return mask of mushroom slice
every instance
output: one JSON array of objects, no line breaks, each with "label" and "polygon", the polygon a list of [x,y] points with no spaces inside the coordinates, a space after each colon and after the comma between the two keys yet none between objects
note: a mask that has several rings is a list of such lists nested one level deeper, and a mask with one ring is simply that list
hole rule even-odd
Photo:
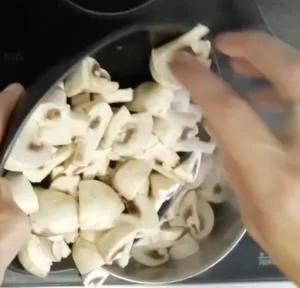
[{"label": "mushroom slice", "polygon": [[90,242],[94,243],[101,240],[100,239],[110,230],[106,229],[107,230],[99,230],[95,231],[89,230],[81,231],[80,233],[80,237]]},{"label": "mushroom slice", "polygon": [[168,228],[161,228],[159,235],[160,240],[163,241],[177,241],[183,234],[185,230],[184,227],[170,227]]},{"label": "mushroom slice", "polygon": [[72,107],[84,104],[90,101],[91,101],[91,97],[90,93],[85,92],[81,92],[83,93],[80,93],[76,95],[74,95],[71,99],[71,103]]},{"label": "mushroom slice", "polygon": [[52,263],[50,258],[48,254],[46,253],[45,252],[41,246],[40,239],[36,235],[32,234],[30,234],[29,239],[27,243],[21,250],[18,255],[18,258],[20,262],[25,269],[26,270],[32,274],[38,277],[45,277],[49,274],[51,267]]},{"label": "mushroom slice", "polygon": [[69,98],[83,92],[96,93],[103,94],[107,94],[115,92],[119,88],[119,84],[116,82],[111,82],[111,81],[101,77],[101,69],[99,63],[94,59],[90,57],[86,57],[86,58],[82,60],[72,73],[68,76],[65,82],[65,90]]},{"label": "mushroom slice", "polygon": [[84,287],[91,288],[98,288],[102,287],[102,286],[109,275],[110,274],[101,269],[96,269],[92,271],[83,276],[83,283]]},{"label": "mushroom slice", "polygon": [[38,138],[38,128],[37,124],[32,122],[32,123],[27,124],[20,134],[9,156],[13,162],[17,164],[22,166],[37,167],[44,165],[47,161],[51,159],[52,155],[52,148],[50,145],[42,143]]},{"label": "mushroom slice", "polygon": [[145,182],[144,184],[139,191],[138,194],[146,195],[146,197],[149,193],[150,186],[150,182],[149,177]]},{"label": "mushroom slice", "polygon": [[160,164],[155,161],[152,161],[151,164],[152,169],[160,174],[161,174],[166,177],[170,179],[174,180],[182,184],[184,184],[184,181],[177,176],[172,170],[167,169]]},{"label": "mushroom slice", "polygon": [[99,103],[100,102],[95,100],[91,101],[90,101],[73,107],[72,111],[80,113],[88,113],[93,107]]},{"label": "mushroom slice", "polygon": [[118,266],[122,267],[120,268],[125,268],[128,264],[131,257],[131,250],[133,246],[134,238],[132,238],[125,246],[122,252],[119,253],[114,260],[114,262],[116,262]]},{"label": "mushroom slice", "polygon": [[[54,236],[50,236],[45,239],[48,239],[50,242],[51,240],[51,245],[53,241],[54,242],[59,241],[63,241],[64,239],[64,235],[58,235]],[[51,248],[52,250],[52,247]]]},{"label": "mushroom slice", "polygon": [[164,202],[170,199],[179,188],[181,184],[177,182],[160,174],[152,173],[150,176],[150,197],[154,203],[155,209],[158,212],[160,208]]},{"label": "mushroom slice", "polygon": [[39,205],[39,211],[30,215],[30,219],[32,226],[32,230],[35,234],[45,236],[52,236],[64,234],[71,232],[79,228],[78,213],[78,204],[76,200],[72,197],[64,193],[56,191],[50,190],[45,190],[39,191],[37,193]]},{"label": "mushroom slice", "polygon": [[158,117],[165,116],[167,112],[171,106],[171,102],[174,96],[173,92],[154,82],[145,82],[136,88],[134,92],[134,96],[133,101],[127,104],[128,110],[136,112],[148,112],[153,115]]},{"label": "mushroom slice", "polygon": [[150,61],[150,68],[152,76],[157,82],[169,89],[176,90],[180,89],[181,86],[172,74],[172,73],[169,69],[168,64],[172,59],[174,52],[188,48],[200,48],[196,45],[202,40],[199,40],[209,32],[208,28],[200,24],[199,24],[192,29],[178,38],[156,49],[152,50]]},{"label": "mushroom slice", "polygon": [[126,124],[130,123],[132,120],[131,115],[126,106],[122,106],[118,111],[119,112],[115,113],[110,122],[108,126],[102,141],[101,143],[101,147],[105,149],[108,148],[112,147],[113,144],[118,137],[119,134],[126,132],[124,129],[126,126]]},{"label": "mushroom slice", "polygon": [[124,197],[128,200],[134,199],[137,194],[143,186],[147,180],[149,176],[152,169],[148,163],[144,161],[138,160],[129,160],[120,167],[116,172],[113,178],[113,184],[117,191]]},{"label": "mushroom slice", "polygon": [[63,239],[67,244],[71,244],[75,243],[79,236],[79,234],[78,230],[75,230],[75,231],[68,233],[64,235],[63,234]]},{"label": "mushroom slice", "polygon": [[63,166],[58,166],[54,168],[51,172],[50,178],[52,182],[53,181],[57,178],[64,175],[65,171],[65,170]]},{"label": "mushroom slice", "polygon": [[134,237],[136,233],[136,227],[129,223],[120,223],[111,230],[104,235],[100,240],[96,242],[96,246],[99,252],[103,257],[106,263],[109,263],[113,261],[119,253],[123,251],[128,244],[133,242]]},{"label": "mushroom slice", "polygon": [[179,152],[199,152],[208,154],[212,154],[214,152],[216,145],[214,142],[209,142],[201,141],[200,139],[196,138],[191,138],[193,139],[182,140],[178,141],[173,147],[174,151]]},{"label": "mushroom slice", "polygon": [[179,89],[181,90],[174,91],[174,96],[171,105],[171,109],[172,109],[179,112],[188,112],[190,105],[190,96],[189,92],[185,89]]},{"label": "mushroom slice", "polygon": [[18,172],[23,172],[26,168],[27,170],[28,166],[21,163],[15,160],[9,155],[9,156],[6,161],[4,165],[4,169],[9,170],[7,171]]},{"label": "mushroom slice", "polygon": [[200,123],[201,118],[200,114],[191,113],[187,112],[179,112],[175,110],[169,109],[164,117],[166,119],[167,119],[172,122],[179,124],[183,126],[190,127],[194,127],[199,121]]},{"label": "mushroom slice", "polygon": [[199,251],[199,245],[195,239],[189,234],[187,234],[177,241],[175,243],[170,249],[169,252],[171,258],[175,260],[178,260],[183,259],[189,257],[193,255]]},{"label": "mushroom slice", "polygon": [[136,228],[139,235],[146,236],[151,236],[156,235],[159,231],[159,222],[158,215],[155,209],[152,201],[145,195],[137,194],[133,201],[127,203],[127,210],[129,214],[122,214],[118,221],[127,223],[128,222],[134,224]]},{"label": "mushroom slice", "polygon": [[189,183],[193,183],[199,173],[200,166],[201,164],[202,154],[193,152],[184,160],[183,160],[181,164],[174,169],[174,173],[179,177],[185,181],[183,182]]},{"label": "mushroom slice", "polygon": [[104,265],[105,263],[103,258],[99,253],[97,250],[95,243],[88,241],[87,240],[80,237],[79,237],[75,243],[73,244],[72,251],[72,256],[76,266],[80,273],[81,274],[85,274],[90,272]]},{"label": "mushroom slice", "polygon": [[88,125],[88,130],[86,134],[83,139],[78,139],[75,152],[73,158],[73,164],[76,166],[87,166],[91,160],[98,147],[111,120],[113,113],[110,107],[107,103],[99,103],[92,108],[89,113],[89,117],[90,117]]},{"label": "mushroom slice", "polygon": [[132,115],[132,122],[127,124],[123,129],[124,133],[123,132],[123,137],[118,137],[122,139],[118,139],[113,145],[113,151],[117,154],[123,156],[131,156],[135,155],[136,151],[140,150],[146,146],[152,135],[153,125],[153,120],[152,115],[146,112],[144,113],[139,113]]},{"label": "mushroom slice", "polygon": [[169,260],[169,256],[168,249],[175,243],[172,241],[164,241],[155,243],[143,246],[137,245],[139,246],[134,246],[132,250],[132,257],[138,262],[144,265],[149,267],[153,267],[161,265],[165,263]]},{"label": "mushroom slice", "polygon": [[48,176],[55,167],[59,165],[71,156],[74,150],[74,147],[71,143],[70,145],[64,146],[58,149],[56,153],[54,153],[54,154],[50,160],[42,166],[37,168],[32,168],[24,170],[23,173],[29,180],[30,182],[35,183],[39,183]]},{"label": "mushroom slice", "polygon": [[61,262],[61,260],[66,258],[71,254],[71,250],[68,245],[67,245],[65,241],[57,241],[53,243],[52,248],[53,254],[56,260],[56,262]]},{"label": "mushroom slice", "polygon": [[131,102],[133,99],[133,90],[132,88],[128,88],[126,89],[120,89],[110,94],[94,94],[93,97],[94,100],[99,101],[110,103],[122,103]]},{"label": "mushroom slice", "polygon": [[114,190],[107,185],[99,181],[95,180],[86,180],[80,182],[79,187],[79,212],[80,226],[82,230],[100,230],[112,228],[116,219],[120,216],[122,212],[125,208],[123,203]]},{"label": "mushroom slice", "polygon": [[164,119],[155,117],[154,120],[153,130],[153,134],[157,136],[162,143],[167,146],[171,146],[175,144],[180,138],[182,134],[184,129],[182,125],[174,122],[175,121],[169,121],[168,119]]},{"label": "mushroom slice", "polygon": [[52,190],[60,191],[72,196],[77,199],[78,197],[78,187],[80,179],[80,177],[78,176],[61,176],[57,178],[51,183],[50,188]]},{"label": "mushroom slice", "polygon": [[8,184],[10,188],[10,191],[14,200],[21,210],[28,215],[38,211],[39,209],[39,205],[38,201],[37,196],[31,184],[23,174],[19,173],[8,172],[5,176],[5,179],[8,180]]},{"label": "mushroom slice", "polygon": [[194,53],[203,57],[204,59],[209,57],[211,52],[211,48],[212,46],[210,41],[208,40],[201,40],[196,42],[195,42],[191,44],[191,47]]},{"label": "mushroom slice", "polygon": [[187,228],[188,226],[190,230],[192,235],[198,235],[201,231],[201,224],[200,219],[198,215],[198,210],[197,205],[198,205],[196,192],[192,190],[193,191],[189,191],[183,199],[180,205],[179,212],[179,216],[185,221],[186,225]]},{"label": "mushroom slice", "polygon": [[74,137],[84,137],[88,130],[88,116],[86,113],[82,112],[71,111],[69,115],[69,127],[72,139]]}]

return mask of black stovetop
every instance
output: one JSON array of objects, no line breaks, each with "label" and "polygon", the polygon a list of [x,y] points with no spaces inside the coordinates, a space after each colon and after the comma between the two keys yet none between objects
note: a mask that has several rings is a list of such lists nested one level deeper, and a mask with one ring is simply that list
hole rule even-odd
[{"label": "black stovetop", "polygon": [[[133,22],[147,22],[195,23],[200,22],[209,26],[216,32],[232,29],[240,29],[240,27],[266,29],[264,22],[258,12],[255,1],[229,0],[211,0],[207,1],[191,0],[157,0],[147,9],[143,12],[134,16],[121,19],[106,19],[92,18],[74,11],[70,8],[62,4],[62,0],[11,0],[1,4],[0,15],[1,22],[0,29],[0,89],[9,83],[19,81],[27,87],[34,82],[46,71],[55,64],[66,59],[107,34]],[[186,283],[194,283],[252,281],[279,281],[285,279],[267,257],[250,238],[247,234],[240,243],[229,256],[214,268],[202,275],[186,281]],[[4,286],[38,286],[55,284],[56,285],[80,285],[80,279],[75,271],[64,274],[53,275],[45,279],[38,280],[31,276],[14,275],[12,280],[7,276],[4,281]],[[219,62],[222,76],[239,90],[246,90],[253,84],[232,73],[222,57]],[[106,284],[126,284],[121,281],[110,277]]]}]

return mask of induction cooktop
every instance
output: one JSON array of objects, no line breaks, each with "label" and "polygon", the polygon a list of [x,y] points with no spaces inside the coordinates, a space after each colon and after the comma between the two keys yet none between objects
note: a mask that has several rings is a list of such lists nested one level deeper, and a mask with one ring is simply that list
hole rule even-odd
[{"label": "induction cooktop", "polygon": [[[255,1],[229,0],[211,0],[207,1],[193,0],[156,0],[146,9],[132,16],[120,18],[102,18],[92,17],[78,12],[65,5],[62,0],[12,0],[8,1],[2,1],[0,11],[0,33],[1,37],[0,46],[0,89],[9,83],[19,81],[26,87],[34,83],[42,74],[55,64],[65,60],[110,33],[132,23],[170,23],[195,24],[199,22],[209,26],[215,33],[228,30],[256,28],[264,30],[268,30],[259,12]],[[286,279],[272,263],[271,259],[246,235],[234,250],[223,261],[207,272],[195,278],[185,281],[185,283],[192,284],[226,282],[265,281],[281,281]],[[9,270],[4,280],[4,287],[37,286],[50,286],[81,285],[81,280],[77,271],[56,272],[43,279]],[[250,81],[246,80],[232,72],[225,59],[218,57],[222,77],[229,82],[239,91],[245,91],[255,85]],[[105,284],[113,285],[126,284],[126,282],[110,277]]]}]

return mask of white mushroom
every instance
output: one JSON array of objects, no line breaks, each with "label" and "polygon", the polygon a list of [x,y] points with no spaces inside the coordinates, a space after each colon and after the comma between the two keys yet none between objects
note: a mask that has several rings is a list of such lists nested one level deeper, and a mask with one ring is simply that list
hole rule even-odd
[{"label": "white mushroom", "polygon": [[23,267],[29,272],[34,275],[40,277],[45,277],[49,274],[51,267],[52,263],[50,258],[48,254],[44,251],[40,244],[40,238],[33,234],[30,234],[29,239],[27,243],[21,250],[18,255],[18,258]]},{"label": "white mushroom", "polygon": [[72,107],[84,104],[90,101],[91,100],[91,96],[90,93],[85,92],[81,92],[83,93],[80,93],[71,97],[71,103]]},{"label": "white mushroom", "polygon": [[75,243],[79,236],[79,234],[78,230],[75,230],[75,231],[68,233],[64,235],[63,234],[63,239],[67,244],[71,244]]},{"label": "white mushroom", "polygon": [[98,288],[102,287],[102,286],[109,275],[109,273],[108,273],[103,270],[99,268],[98,268],[84,275],[83,276],[83,283],[84,287],[91,288]]},{"label": "white mushroom", "polygon": [[87,114],[83,112],[79,112],[73,111],[71,112],[70,112],[68,120],[69,120],[69,123],[68,123],[70,131],[71,137],[84,137],[88,130],[88,124],[89,126],[88,119],[89,118]]},{"label": "white mushroom", "polygon": [[201,118],[200,114],[198,114],[187,112],[181,112],[171,109],[169,109],[163,118],[167,119],[172,122],[179,124],[185,127],[194,127],[199,121],[200,123]]},{"label": "white mushroom", "polygon": [[197,138],[191,138],[193,139],[182,140],[177,142],[173,147],[174,151],[179,152],[195,152],[202,153],[211,154],[214,152],[216,145],[214,142],[206,142],[201,140]]},{"label": "white mushroom", "polygon": [[25,170],[28,166],[21,163],[15,160],[9,155],[9,156],[6,161],[4,165],[4,168],[9,171],[16,172],[21,172]]},{"label": "white mushroom", "polygon": [[32,226],[32,230],[35,234],[45,236],[52,236],[64,234],[71,232],[79,228],[78,213],[78,204],[74,198],[64,193],[56,191],[50,190],[44,190],[42,191],[37,191],[38,200],[39,204],[39,211],[30,215],[30,219]]},{"label": "white mushroom", "polygon": [[174,91],[174,96],[171,104],[171,108],[176,111],[181,112],[188,112],[190,105],[190,96],[189,92],[185,89],[179,89],[181,90]]},{"label": "white mushroom", "polygon": [[118,196],[114,190],[107,185],[99,181],[95,180],[86,180],[80,182],[79,187],[79,212],[80,226],[82,230],[99,230],[112,228],[116,219],[120,216],[125,207],[121,200]]},{"label": "white mushroom", "polygon": [[185,229],[182,227],[171,227],[167,228],[161,228],[160,232],[159,233],[159,237],[160,241],[177,241],[183,234]]},{"label": "white mushroom", "polygon": [[193,183],[199,173],[200,166],[201,164],[202,154],[193,152],[179,165],[174,169],[174,173],[180,178],[184,180],[184,182],[189,183]]},{"label": "white mushroom", "polygon": [[170,199],[179,188],[180,187],[180,183],[176,182],[176,181],[159,174],[153,172],[150,176],[150,197],[152,200],[154,204],[156,212],[157,211],[158,211],[164,202]]},{"label": "white mushroom", "polygon": [[101,141],[107,128],[110,121],[113,115],[112,111],[110,107],[107,103],[99,103],[92,108],[89,112],[90,119],[88,125],[88,130],[84,137],[77,140],[76,148],[73,159],[73,164],[77,166],[87,166],[91,160]]},{"label": "white mushroom", "polygon": [[56,167],[51,171],[50,180],[53,181],[57,178],[64,175],[65,171],[64,167],[62,166],[58,166]]},{"label": "white mushroom", "polygon": [[113,184],[117,191],[124,197],[129,200],[134,199],[137,194],[143,186],[147,180],[151,172],[151,168],[149,164],[144,161],[136,160],[130,160],[125,163],[118,169],[114,175],[113,180]]},{"label": "white mushroom", "polygon": [[149,193],[150,186],[150,182],[149,177],[145,182],[144,184],[138,192],[138,194],[146,195],[146,197]]},{"label": "white mushroom", "polygon": [[193,255],[199,251],[199,245],[195,239],[188,234],[187,234],[177,241],[175,243],[169,250],[170,258],[177,260],[183,259],[189,257]]},{"label": "white mushroom", "polygon": [[44,165],[52,156],[52,149],[51,145],[46,144],[42,143],[38,137],[38,126],[35,122],[27,123],[27,124],[20,134],[9,156],[11,163],[15,164],[20,167],[27,167],[25,166],[34,167],[38,167]]},{"label": "white mushroom", "polygon": [[174,123],[174,121],[169,121],[168,119],[164,119],[155,117],[154,120],[153,130],[153,134],[157,136],[162,143],[167,146],[171,146],[175,144],[180,138],[183,132],[183,128],[182,124]]},{"label": "white mushroom", "polygon": [[81,238],[93,243],[94,243],[101,240],[100,239],[110,230],[108,229],[104,230],[85,230],[80,232],[80,236]]},{"label": "white mushroom", "polygon": [[117,225],[111,230],[104,235],[100,240],[96,242],[96,246],[99,252],[103,257],[106,263],[111,263],[116,257],[119,253],[123,251],[128,244],[133,242],[134,237],[136,233],[136,229],[134,225],[127,223],[121,223]]},{"label": "white mushroom", "polygon": [[67,194],[72,196],[77,199],[78,197],[78,187],[80,179],[80,177],[78,176],[61,176],[57,178],[51,183],[51,184],[49,189],[58,191],[63,192]]},{"label": "white mushroom", "polygon": [[[169,69],[168,64],[172,59],[174,52],[180,50],[190,47],[195,49],[196,46],[199,50],[200,45],[197,45],[201,38],[205,36],[210,30],[206,27],[199,24],[189,31],[178,38],[156,49],[153,49],[151,54],[150,65],[151,74],[156,81],[167,88],[174,90],[178,90],[182,87],[174,77]],[[202,53],[198,53],[202,55]],[[196,53],[196,51],[193,52]]]},{"label": "white mushroom", "polygon": [[30,182],[37,183],[39,183],[48,176],[55,167],[59,165],[71,156],[74,150],[74,147],[71,143],[70,145],[64,146],[58,149],[56,153],[52,156],[50,160],[42,166],[37,168],[29,168],[23,171],[23,174],[28,178]]},{"label": "white mushroom", "polygon": [[133,99],[133,90],[132,88],[128,88],[126,89],[120,89],[110,94],[93,94],[93,99],[97,101],[101,101],[109,103],[122,103],[131,102]]},{"label": "white mushroom", "polygon": [[101,69],[99,63],[94,59],[90,57],[86,57],[86,58],[82,60],[74,70],[67,78],[65,82],[65,90],[69,98],[80,93],[84,92],[104,94],[114,93],[119,87],[118,82],[112,82],[105,78],[101,77]]},{"label": "white mushroom", "polygon": [[118,266],[122,267],[120,268],[125,268],[128,264],[131,257],[131,250],[133,246],[134,238],[132,238],[125,246],[123,250],[115,257],[114,262],[116,262]]},{"label": "white mushroom", "polygon": [[86,240],[80,237],[79,237],[72,247],[72,256],[76,266],[79,271],[82,275],[90,272],[104,265],[105,263],[103,258],[98,252],[95,243]]},{"label": "white mushroom", "polygon": [[162,164],[155,162],[157,161],[152,161],[151,164],[152,169],[160,174],[161,174],[166,177],[182,184],[184,184],[184,181],[177,176],[173,171],[174,170],[167,169],[161,165]]},{"label": "white mushroom", "polygon": [[154,82],[145,82],[136,88],[134,92],[134,96],[133,101],[127,104],[128,110],[136,112],[148,112],[155,116],[159,116],[158,117],[166,115],[167,111],[170,109],[172,100],[174,95],[173,92]]},{"label": "white mushroom", "polygon": [[[133,121],[130,113],[126,107],[127,106],[122,106],[114,115],[111,120],[108,126],[102,141],[101,142],[101,147],[105,149],[108,148],[112,147],[113,143],[115,142],[117,138],[120,138],[121,134],[125,133],[127,132],[123,130],[126,128],[126,125]],[[120,140],[122,139],[117,139]]]},{"label": "white mushroom", "polygon": [[78,105],[72,108],[74,109],[71,109],[75,112],[82,113],[88,113],[93,107],[99,103],[99,101],[94,100],[92,101],[91,101]]},{"label": "white mushroom", "polygon": [[160,242],[154,243],[147,245],[139,246],[134,246],[132,250],[132,257],[138,262],[144,265],[149,267],[153,267],[161,265],[165,263],[169,260],[169,256],[168,249],[175,243],[172,241],[164,241]]},{"label": "white mushroom", "polygon": [[5,175],[5,179],[8,180],[8,184],[10,188],[10,191],[15,202],[23,212],[24,212],[28,215],[38,211],[39,209],[39,205],[38,201],[37,196],[31,184],[23,174],[19,173],[16,173],[10,172]]},{"label": "white mushroom", "polygon": [[65,241],[55,241],[54,243],[53,241],[52,248],[53,254],[56,260],[55,262],[61,262],[61,260],[66,258],[71,254],[71,250],[68,245],[67,245]]},{"label": "white mushroom", "polygon": [[123,132],[123,137],[119,137],[118,141],[113,144],[113,151],[117,154],[123,156],[132,156],[136,154],[136,151],[143,149],[147,144],[151,137],[153,128],[153,120],[152,115],[146,112],[144,113],[139,113],[132,115],[132,122],[127,124],[123,129],[124,133]]}]

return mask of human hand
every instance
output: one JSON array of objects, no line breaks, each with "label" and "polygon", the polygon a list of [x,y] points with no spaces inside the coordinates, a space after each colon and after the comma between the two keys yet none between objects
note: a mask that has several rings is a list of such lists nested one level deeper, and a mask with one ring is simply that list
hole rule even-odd
[{"label": "human hand", "polygon": [[[28,217],[20,210],[11,197],[8,185],[4,180],[0,178],[0,285],[1,285],[5,271],[8,266],[25,243],[30,232],[30,227]],[[0,94],[0,142],[2,138],[6,128],[9,117],[19,98],[20,94],[24,91],[22,86],[18,84],[14,84],[9,86],[3,91]]]},{"label": "human hand", "polygon": [[[184,87],[190,91],[193,102],[201,107],[208,131],[216,141],[220,156],[228,178],[238,198],[244,223],[250,234],[269,254],[273,260],[292,281],[300,284],[300,256],[299,251],[300,233],[300,111],[291,114],[289,128],[284,137],[275,135],[266,126],[248,103],[240,98],[232,88],[221,80],[209,70],[195,60],[193,56],[184,52],[177,52],[170,66],[174,74]],[[250,98],[255,106],[266,105],[282,109],[291,109],[296,102],[300,100],[300,52],[281,41],[267,34],[256,32],[246,32],[242,33],[229,33],[219,36],[216,41],[216,45],[219,50],[230,57],[231,65],[236,72],[248,77],[265,77],[274,87],[254,93]]]}]

